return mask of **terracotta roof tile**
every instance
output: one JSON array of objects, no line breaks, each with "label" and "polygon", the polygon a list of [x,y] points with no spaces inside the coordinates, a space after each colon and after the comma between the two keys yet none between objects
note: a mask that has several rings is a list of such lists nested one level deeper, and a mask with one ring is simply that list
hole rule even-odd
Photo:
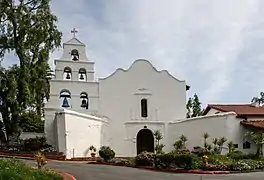
[{"label": "terracotta roof tile", "polygon": [[258,106],[260,107],[255,106],[251,104],[209,104],[205,110],[203,114],[206,115],[209,111],[209,110],[213,108],[214,109],[224,112],[234,112],[238,115],[256,116],[264,116],[264,107]]},{"label": "terracotta roof tile", "polygon": [[256,128],[264,130],[264,120],[260,120],[250,121],[244,120],[240,122],[242,125]]}]

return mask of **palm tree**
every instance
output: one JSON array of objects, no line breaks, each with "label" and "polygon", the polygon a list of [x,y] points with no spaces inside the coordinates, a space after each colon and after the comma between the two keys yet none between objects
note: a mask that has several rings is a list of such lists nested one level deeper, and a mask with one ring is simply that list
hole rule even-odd
[{"label": "palm tree", "polygon": [[180,137],[181,142],[182,140],[183,147],[186,147],[186,142],[188,141],[187,137],[182,134]]},{"label": "palm tree", "polygon": [[231,141],[229,141],[227,145],[228,145],[229,154],[230,153],[231,153],[235,150],[234,143]]},{"label": "palm tree", "polygon": [[208,147],[207,140],[209,137],[209,135],[206,131],[203,135],[204,141],[204,147],[206,151],[207,149],[207,145]]},{"label": "palm tree", "polygon": [[157,145],[159,145],[160,140],[163,139],[162,133],[158,130],[156,130],[155,132],[154,130],[153,136],[155,137]]},{"label": "palm tree", "polygon": [[217,143],[219,147],[219,151],[221,151],[219,153],[221,154],[224,143],[228,140],[224,137],[221,137],[218,141]]},{"label": "palm tree", "polygon": [[259,105],[263,105],[264,103],[264,92],[260,92],[260,97],[253,97],[251,101],[251,102],[256,104]]}]

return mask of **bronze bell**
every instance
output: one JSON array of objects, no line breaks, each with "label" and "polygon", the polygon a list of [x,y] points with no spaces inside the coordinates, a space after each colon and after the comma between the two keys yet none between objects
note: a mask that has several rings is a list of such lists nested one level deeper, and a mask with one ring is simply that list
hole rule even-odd
[{"label": "bronze bell", "polygon": [[84,80],[84,77],[82,73],[80,75],[80,80]]},{"label": "bronze bell", "polygon": [[67,72],[66,79],[71,79],[69,72],[68,74]]},{"label": "bronze bell", "polygon": [[70,108],[68,101],[66,97],[65,97],[63,101],[62,107],[68,108],[69,106]]},{"label": "bronze bell", "polygon": [[82,101],[81,107],[84,108],[88,109],[88,105],[86,100],[84,98]]},{"label": "bronze bell", "polygon": [[74,61],[78,60],[78,56],[76,55],[74,55],[72,60],[76,60]]}]

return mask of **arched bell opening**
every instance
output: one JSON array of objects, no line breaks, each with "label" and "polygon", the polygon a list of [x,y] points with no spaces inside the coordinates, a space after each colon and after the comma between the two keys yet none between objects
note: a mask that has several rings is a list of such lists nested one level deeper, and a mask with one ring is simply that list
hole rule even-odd
[{"label": "arched bell opening", "polygon": [[63,76],[63,80],[71,80],[72,76],[72,72],[71,68],[67,67],[65,67],[64,70]]},{"label": "arched bell opening", "polygon": [[65,89],[61,91],[60,94],[59,99],[60,97],[60,104],[62,108],[67,108],[71,107],[71,94],[69,90]]},{"label": "arched bell opening", "polygon": [[87,76],[86,71],[84,68],[81,68],[78,73],[79,82],[80,81],[86,81],[87,80]]},{"label": "arched bell opening", "polygon": [[88,94],[86,92],[82,92],[80,95],[80,99],[81,103],[80,107],[85,108],[83,109],[88,109],[89,105],[89,103]]},{"label": "arched bell opening", "polygon": [[71,51],[71,57],[73,61],[75,61],[79,60],[79,54],[78,50],[74,49]]}]

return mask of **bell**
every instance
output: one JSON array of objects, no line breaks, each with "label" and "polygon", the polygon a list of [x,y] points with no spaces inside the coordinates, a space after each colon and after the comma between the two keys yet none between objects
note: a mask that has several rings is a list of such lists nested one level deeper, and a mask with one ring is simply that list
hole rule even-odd
[{"label": "bell", "polygon": [[84,99],[82,101],[81,107],[84,108],[88,109],[87,101]]},{"label": "bell", "polygon": [[83,74],[80,74],[80,80],[84,80],[84,78]]},{"label": "bell", "polygon": [[63,101],[62,107],[68,108],[69,106],[70,108],[68,101],[66,97],[65,97]]},{"label": "bell", "polygon": [[71,79],[69,72],[68,74],[67,72],[66,79]]},{"label": "bell", "polygon": [[78,60],[78,56],[77,55],[73,55],[73,59],[71,60]]}]

